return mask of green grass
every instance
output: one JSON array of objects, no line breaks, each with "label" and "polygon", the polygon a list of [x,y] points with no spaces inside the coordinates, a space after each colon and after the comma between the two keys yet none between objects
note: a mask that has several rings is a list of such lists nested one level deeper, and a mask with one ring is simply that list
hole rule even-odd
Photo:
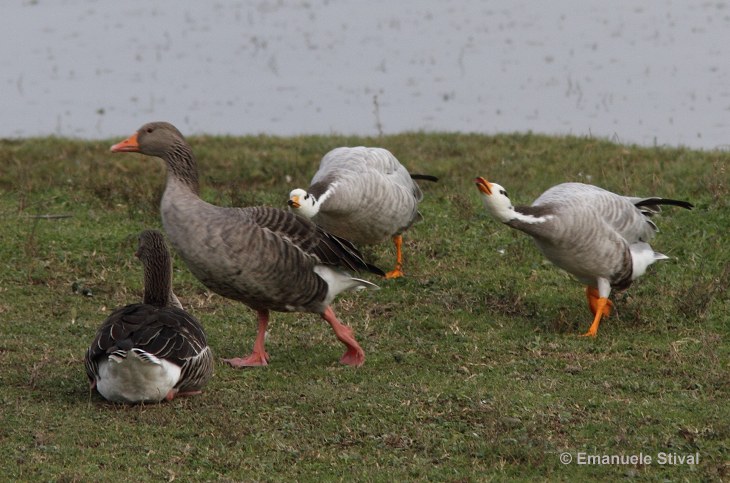
[{"label": "green grass", "polygon": [[[342,294],[333,308],[354,329],[368,359],[357,371],[336,363],[344,349],[321,318],[310,314],[274,314],[267,346],[272,359],[265,369],[235,370],[220,364],[205,394],[160,405],[121,406],[105,403],[88,389],[81,358],[98,325],[114,308],[141,299],[141,267],[133,255],[139,230],[160,227],[158,207],[165,170],[158,159],[109,153],[111,141],[85,142],[54,138],[0,141],[0,465],[7,480],[109,481],[121,474],[126,480],[257,480],[482,481],[494,479],[609,480],[629,476],[644,480],[722,480],[730,477],[730,357],[727,286],[730,281],[728,153],[627,146],[594,139],[524,135],[407,134],[380,138],[336,137],[196,137],[189,139],[199,160],[204,199],[221,205],[284,204],[291,187],[306,187],[323,153],[338,145],[377,145],[390,148],[411,171],[439,175],[439,184],[424,183],[423,221],[406,233],[406,279],[378,282],[382,290]],[[490,219],[483,210],[472,179],[479,174],[505,186],[516,203],[528,203],[548,187],[563,181],[588,181],[614,191],[635,195],[652,194],[693,201],[694,212],[669,208],[656,220],[661,230],[652,246],[673,258],[656,265],[625,293],[613,295],[616,312],[602,324],[596,340],[579,338],[591,321],[581,286],[543,260],[528,237]],[[241,356],[250,351],[255,333],[255,314],[245,306],[208,293],[176,257],[174,287],[184,306],[203,322],[217,357]],[[561,454],[700,454],[699,465],[562,465]],[[364,250],[371,260],[387,270],[393,263],[393,247],[385,244]]]}]

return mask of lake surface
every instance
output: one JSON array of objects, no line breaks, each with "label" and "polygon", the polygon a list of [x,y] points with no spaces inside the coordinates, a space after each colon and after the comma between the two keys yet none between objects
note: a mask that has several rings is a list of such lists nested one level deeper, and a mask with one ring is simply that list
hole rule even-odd
[{"label": "lake surface", "polygon": [[724,1],[622,0],[603,1],[557,0],[548,2],[437,0],[182,1],[6,0],[0,18],[0,137],[22,137],[53,134],[83,138],[124,137],[149,120],[169,120],[185,133],[289,135],[319,133],[374,135],[406,131],[525,132],[598,136],[626,143],[725,149],[730,142],[730,5]]}]

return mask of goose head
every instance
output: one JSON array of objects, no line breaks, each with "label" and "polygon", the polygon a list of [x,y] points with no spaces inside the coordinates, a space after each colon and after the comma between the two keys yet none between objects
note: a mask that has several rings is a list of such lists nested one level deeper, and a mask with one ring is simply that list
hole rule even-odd
[{"label": "goose head", "polygon": [[166,122],[152,122],[144,125],[130,137],[110,147],[112,152],[137,152],[151,156],[164,157],[166,153],[170,152],[171,148],[181,141],[184,142],[184,138],[180,131],[171,124]]},{"label": "goose head", "polygon": [[309,193],[302,189],[298,188],[291,191],[289,196],[288,205],[293,212],[303,215],[307,218],[311,218],[319,212],[321,203],[313,194]]},{"label": "goose head", "polygon": [[158,157],[164,160],[168,168],[168,180],[174,179],[186,186],[195,194],[199,194],[199,186],[197,165],[192,150],[179,130],[169,123],[165,122],[152,122],[144,125],[130,137],[110,147],[112,152],[136,152],[150,156]]},{"label": "goose head", "polygon": [[477,177],[475,180],[477,188],[480,192],[485,207],[492,216],[502,222],[506,222],[515,218],[516,213],[511,201],[508,196],[505,188],[496,183],[491,183],[482,177]]}]

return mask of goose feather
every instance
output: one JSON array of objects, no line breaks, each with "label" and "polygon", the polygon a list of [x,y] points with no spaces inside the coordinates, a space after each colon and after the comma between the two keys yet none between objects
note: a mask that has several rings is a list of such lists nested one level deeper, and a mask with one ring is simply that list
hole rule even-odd
[{"label": "goose feather", "polygon": [[396,269],[387,275],[392,278],[402,275],[401,234],[422,217],[417,208],[424,195],[414,179],[437,180],[434,176],[417,174],[412,176],[390,151],[380,148],[359,146],[355,147],[339,147],[328,152],[321,160],[318,170],[313,177],[307,190],[299,189],[291,190],[289,202],[290,209],[309,218],[329,232],[349,239],[357,245],[367,245],[379,243],[392,237],[396,245]]},{"label": "goose feather", "polygon": [[656,235],[657,227],[648,217],[661,211],[660,205],[671,205],[691,209],[692,205],[688,202],[654,197],[642,198],[619,195],[596,186],[579,183],[563,183],[548,189],[529,206],[513,206],[504,187],[480,177],[475,180],[488,213],[500,221],[531,236],[542,253],[554,264],[571,274],[588,287],[587,292],[590,306],[595,315],[594,322],[586,335],[595,335],[602,315],[607,315],[610,310],[609,294],[612,288],[622,290],[628,288],[634,280],[644,274],[650,264],[668,257],[653,250],[648,243]]},{"label": "goose feather", "polygon": [[171,287],[171,260],[161,232],[149,230],[141,233],[137,255],[143,263],[145,276],[144,303],[131,304],[117,309],[101,324],[84,358],[86,371],[92,386],[107,400],[124,403],[151,402],[199,392],[207,383],[213,373],[213,357],[202,326],[193,316],[183,310]]},{"label": "goose feather", "polygon": [[320,275],[322,266],[384,274],[381,270],[365,261],[352,243],[325,231],[310,221],[284,210],[268,207],[229,208],[212,205],[199,197],[197,164],[190,147],[180,132],[169,123],[157,122],[144,125],[134,135],[112,147],[114,152],[137,152],[162,158],[167,166],[167,181],[160,208],[163,226],[171,242],[192,273],[207,287],[215,293],[244,303],[258,312],[259,328],[253,352],[248,358],[227,360],[232,366],[266,365],[268,361],[263,342],[270,311],[294,311],[318,313],[332,326],[338,338],[349,349],[340,361],[352,365],[361,365],[364,361],[364,353],[352,336],[352,331],[337,320],[329,305],[339,290],[375,286],[368,282],[350,277],[353,283],[331,283]]}]

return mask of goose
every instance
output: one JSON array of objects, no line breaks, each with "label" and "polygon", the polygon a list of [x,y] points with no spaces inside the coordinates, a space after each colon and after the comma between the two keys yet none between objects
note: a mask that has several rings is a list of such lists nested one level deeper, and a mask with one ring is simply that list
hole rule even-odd
[{"label": "goose", "polygon": [[371,272],[383,276],[382,270],[364,261],[360,253],[349,241],[329,234],[312,222],[283,209],[261,206],[240,208],[216,206],[200,199],[197,164],[191,148],[179,130],[166,121],[144,124],[135,134],[111,147],[111,152],[136,152],[161,158],[167,166],[167,180],[160,207],[163,227],[173,246],[195,277],[214,293],[243,303],[258,313],[258,331],[250,356],[224,360],[233,367],[266,366],[270,358],[265,349],[265,337],[271,311],[317,313],[330,325],[339,341],[347,347],[339,362],[352,366],[361,366],[365,359],[364,351],[354,338],[353,330],[338,320],[331,306],[332,301],[341,292],[348,289],[377,288],[375,284],[352,276],[344,270]]},{"label": "goose", "polygon": [[403,276],[402,233],[421,217],[417,206],[424,196],[415,180],[438,181],[436,177],[428,175],[410,174],[391,152],[384,148],[360,147],[340,147],[332,150],[325,155],[307,190],[296,188],[290,192],[288,203],[290,209],[312,220],[329,232],[348,239],[357,245],[371,245],[392,238],[396,251],[395,268],[386,274],[386,278],[397,278]]},{"label": "goose", "polygon": [[143,303],[131,304],[116,310],[102,323],[85,355],[84,361],[91,389],[95,388],[106,400],[119,403],[159,402],[164,399],[169,401],[178,396],[198,394],[211,378],[214,364],[212,352],[208,345],[205,333],[199,321],[184,310],[172,290],[172,263],[163,235],[157,230],[147,230],[140,234],[136,255],[142,263],[144,270],[144,294]]},{"label": "goose", "polygon": [[672,205],[692,210],[693,206],[690,202],[654,197],[642,198],[619,195],[596,186],[580,183],[565,183],[554,186],[543,193],[529,206],[513,206],[504,187],[478,176],[475,181],[486,209],[493,218],[533,237],[538,248],[548,260],[572,275],[585,286],[589,307],[594,316],[593,322],[584,336],[596,336],[602,316],[609,316],[612,304],[608,298],[612,289],[625,290],[655,262],[670,258],[665,255],[654,251],[648,243],[658,229],[649,217],[661,211],[660,205]]}]

